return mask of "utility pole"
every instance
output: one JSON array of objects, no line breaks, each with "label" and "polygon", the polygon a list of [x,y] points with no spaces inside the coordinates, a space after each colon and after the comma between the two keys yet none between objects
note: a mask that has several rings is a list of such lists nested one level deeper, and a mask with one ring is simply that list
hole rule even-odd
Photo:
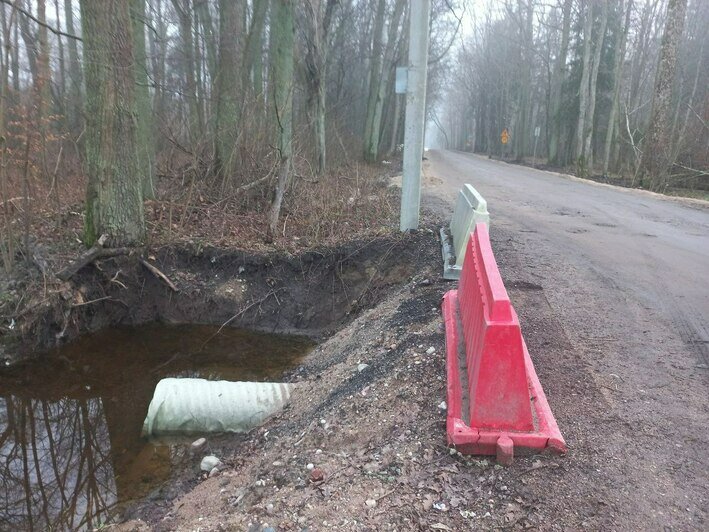
[{"label": "utility pole", "polygon": [[408,71],[406,103],[405,127],[400,225],[400,231],[417,229],[419,222],[421,177],[425,120],[425,109],[429,34],[430,0],[411,0]]}]

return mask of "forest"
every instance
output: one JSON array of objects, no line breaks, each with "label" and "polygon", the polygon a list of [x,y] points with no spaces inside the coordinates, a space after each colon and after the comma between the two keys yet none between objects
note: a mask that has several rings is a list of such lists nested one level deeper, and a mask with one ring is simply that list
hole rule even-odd
[{"label": "forest", "polygon": [[[370,229],[396,210],[396,201],[380,191],[375,177],[401,158],[406,95],[395,93],[395,69],[407,65],[409,1],[388,0],[114,0],[103,2],[72,0],[2,0],[0,74],[0,258],[8,273],[19,259],[32,259],[43,242],[91,245],[106,234],[108,247],[197,238],[229,242],[318,241],[337,238],[359,227]],[[560,168],[580,176],[670,193],[705,195],[709,184],[709,85],[706,48],[709,5],[701,0],[508,0],[486,2],[434,0],[431,11],[427,98],[428,136],[442,138],[446,148],[473,151],[505,159]]]},{"label": "forest", "polygon": [[[0,59],[0,133],[4,140],[0,154],[0,246],[4,268],[9,271],[20,258],[31,260],[46,242],[91,245],[105,234],[104,246],[114,248],[164,240],[197,239],[271,242],[292,236],[316,243],[362,226],[369,227],[394,207],[385,196],[378,206],[370,199],[378,194],[373,164],[399,156],[403,139],[404,96],[394,93],[394,67],[406,64],[409,2],[402,0],[311,0],[300,2],[285,0],[85,0],[2,0],[2,52]],[[439,0],[432,2],[429,99],[440,99],[447,58],[460,33],[462,2]]]},{"label": "forest", "polygon": [[[475,11],[473,27],[456,53],[443,120],[449,146],[519,161],[532,160],[553,167],[569,169],[581,177],[594,177],[630,186],[670,193],[698,189],[700,198],[709,190],[709,46],[709,3],[703,0],[562,0],[547,2],[536,0],[490,2],[486,10]],[[508,130],[509,142],[504,145],[500,139],[503,128]]]}]

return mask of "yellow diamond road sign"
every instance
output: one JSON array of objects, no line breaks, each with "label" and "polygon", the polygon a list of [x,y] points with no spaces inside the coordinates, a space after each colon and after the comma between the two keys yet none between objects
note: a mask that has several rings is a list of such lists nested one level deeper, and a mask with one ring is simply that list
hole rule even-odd
[{"label": "yellow diamond road sign", "polygon": [[502,144],[507,144],[509,140],[509,134],[507,128],[504,128],[501,134],[501,137],[500,137]]}]

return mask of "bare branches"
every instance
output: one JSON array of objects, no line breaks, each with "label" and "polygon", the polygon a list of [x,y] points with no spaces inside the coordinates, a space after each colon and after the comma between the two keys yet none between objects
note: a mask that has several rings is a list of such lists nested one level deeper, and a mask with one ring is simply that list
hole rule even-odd
[{"label": "bare branches", "polygon": [[24,16],[28,18],[40,26],[45,28],[56,35],[79,41],[82,41],[82,38],[72,34],[70,34],[55,28],[41,21],[18,4],[18,0],[0,0],[0,2],[10,6]]},{"label": "bare branches", "polygon": [[118,256],[123,255],[128,255],[136,251],[136,248],[129,248],[125,247],[115,248],[103,248],[104,245],[108,239],[106,235],[102,235],[93,246],[74,261],[55,275],[61,280],[67,281],[80,270],[84,267],[98,259]]}]

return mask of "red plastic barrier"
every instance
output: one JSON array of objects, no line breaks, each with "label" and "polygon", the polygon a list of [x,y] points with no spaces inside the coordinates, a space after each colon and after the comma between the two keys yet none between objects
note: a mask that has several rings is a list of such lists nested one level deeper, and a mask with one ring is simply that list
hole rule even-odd
[{"label": "red plastic barrier", "polygon": [[442,308],[446,331],[448,394],[448,409],[447,430],[448,442],[464,454],[496,454],[501,463],[511,463],[515,448],[535,451],[547,449],[557,452],[565,452],[566,448],[535,371],[522,336],[517,316],[511,304],[495,261],[485,224],[479,223],[469,241],[458,290],[451,290],[444,297]]}]

